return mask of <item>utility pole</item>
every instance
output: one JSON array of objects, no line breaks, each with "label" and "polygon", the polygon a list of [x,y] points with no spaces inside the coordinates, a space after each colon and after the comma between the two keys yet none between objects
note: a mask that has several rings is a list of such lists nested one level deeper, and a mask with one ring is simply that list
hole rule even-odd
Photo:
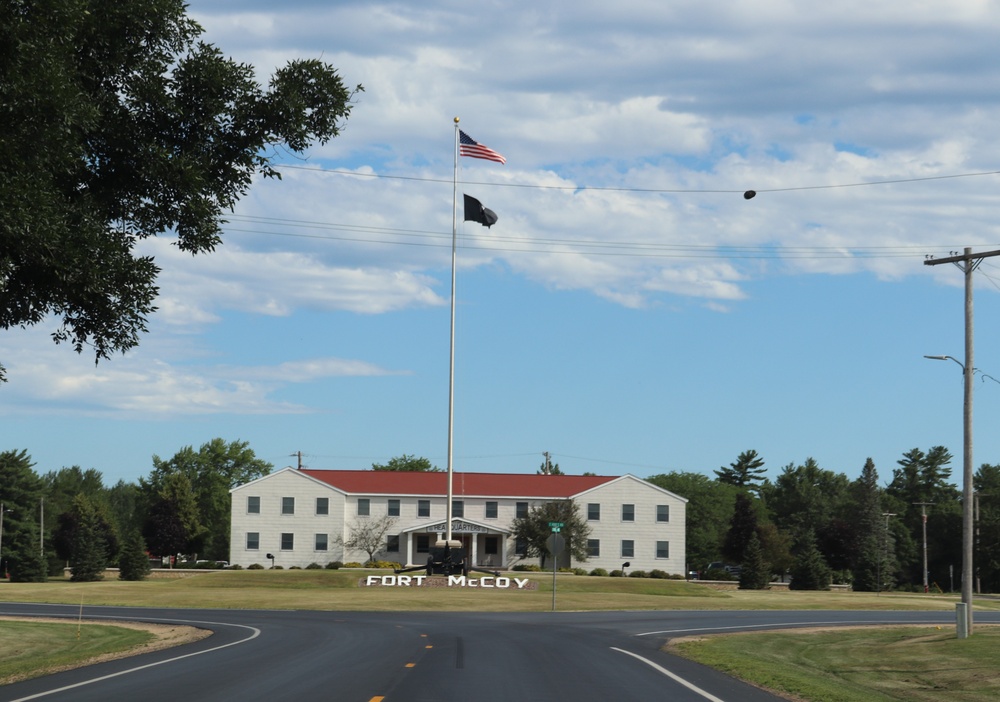
[{"label": "utility pole", "polygon": [[297,457],[297,469],[301,471],[303,467],[302,457],[302,453],[303,452],[299,451],[290,455],[293,457]]},{"label": "utility pole", "polygon": [[929,593],[928,572],[927,545],[927,516],[926,507],[934,503],[925,502],[912,503],[921,507],[923,539],[923,585],[925,594]]},{"label": "utility pole", "polygon": [[930,266],[953,262],[965,274],[965,362],[963,367],[964,383],[963,424],[963,514],[961,599],[966,612],[968,636],[973,633],[972,589],[973,581],[973,452],[972,424],[974,359],[973,338],[973,273],[984,258],[1000,255],[1000,250],[973,254],[971,247],[965,247],[963,254],[954,253],[948,257],[939,259],[927,258],[923,263]]}]

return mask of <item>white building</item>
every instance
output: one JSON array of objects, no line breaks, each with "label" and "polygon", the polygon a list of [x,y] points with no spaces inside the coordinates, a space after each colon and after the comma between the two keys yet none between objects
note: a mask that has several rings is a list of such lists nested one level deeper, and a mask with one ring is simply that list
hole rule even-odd
[{"label": "white building", "polygon": [[[426,564],[429,549],[446,531],[447,473],[438,472],[341,471],[286,468],[233,489],[230,563],[245,567],[252,564],[271,565],[267,555],[274,555],[274,565],[303,567],[311,563],[367,561],[366,552],[346,551],[337,543],[364,521],[390,516],[395,519],[376,558],[412,566]],[[523,557],[523,546],[511,536],[511,522],[534,506],[554,500],[573,499],[591,529],[586,562],[561,562],[571,567],[616,569],[629,561],[631,570],[662,570],[672,574],[685,574],[685,521],[686,499],[631,475],[613,477],[474,473],[453,473],[453,538],[461,540],[474,566],[505,569],[522,562],[538,563]]]}]

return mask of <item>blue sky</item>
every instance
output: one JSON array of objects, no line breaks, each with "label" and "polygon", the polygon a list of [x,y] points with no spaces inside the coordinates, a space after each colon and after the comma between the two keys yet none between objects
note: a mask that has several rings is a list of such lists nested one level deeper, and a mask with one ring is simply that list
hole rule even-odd
[{"label": "blue sky", "polygon": [[[229,218],[223,246],[211,256],[183,256],[164,237],[145,246],[163,268],[158,312],[138,349],[101,364],[50,342],[51,325],[3,333],[0,353],[11,381],[0,390],[2,448],[28,450],[41,473],[73,465],[100,470],[109,484],[148,474],[153,457],[218,438],[244,441],[279,468],[300,450],[308,467],[360,469],[406,452],[446,465],[453,117],[474,138],[507,156],[507,165],[462,158],[458,187],[500,215],[498,225],[459,224],[456,354],[455,469],[534,473],[548,451],[565,472],[648,475],[674,470],[709,473],[755,448],[772,475],[811,456],[823,467],[855,477],[869,456],[886,481],[904,451],[945,444],[960,475],[962,379],[958,365],[925,360],[925,353],[963,357],[962,273],[952,265],[924,266],[924,258],[963,249],[1000,250],[996,205],[1000,174],[1000,66],[994,58],[1000,11],[995,3],[955,0],[848,2],[822,7],[775,2],[555,2],[422,3],[193,0],[189,7],[212,43],[265,76],[288,59],[319,57],[337,66],[348,85],[365,84],[341,136],[300,159],[279,153],[284,179],[258,182]],[[1000,379],[1000,263],[986,258],[976,275],[976,367]],[[1000,382],[975,384],[975,462],[1000,463]]]}]

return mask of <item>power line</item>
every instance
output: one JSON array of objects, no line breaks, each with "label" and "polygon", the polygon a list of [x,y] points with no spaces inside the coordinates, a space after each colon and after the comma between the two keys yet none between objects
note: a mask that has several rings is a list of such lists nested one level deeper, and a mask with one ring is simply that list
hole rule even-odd
[{"label": "power line", "polygon": [[[543,190],[624,192],[678,194],[742,194],[749,191],[745,189],[653,188],[641,188],[618,186],[543,185],[539,184],[466,181],[458,181],[463,185],[471,185],[514,188],[527,188]],[[890,179],[862,182],[776,188],[755,188],[754,193],[773,193],[900,184],[999,175],[1000,171],[986,171],[936,176]],[[393,175],[374,173],[362,173],[340,169],[330,169],[283,164],[273,167],[278,170],[283,169],[299,170],[367,178],[388,179],[438,183],[452,183],[451,179]]]}]

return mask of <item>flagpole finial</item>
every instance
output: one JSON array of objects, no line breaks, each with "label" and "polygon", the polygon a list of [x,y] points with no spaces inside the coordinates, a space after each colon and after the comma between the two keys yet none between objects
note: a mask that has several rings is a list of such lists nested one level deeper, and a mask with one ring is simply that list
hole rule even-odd
[{"label": "flagpole finial", "polygon": [[457,124],[460,122],[460,118],[456,116],[455,118],[454,116],[454,123]]}]

